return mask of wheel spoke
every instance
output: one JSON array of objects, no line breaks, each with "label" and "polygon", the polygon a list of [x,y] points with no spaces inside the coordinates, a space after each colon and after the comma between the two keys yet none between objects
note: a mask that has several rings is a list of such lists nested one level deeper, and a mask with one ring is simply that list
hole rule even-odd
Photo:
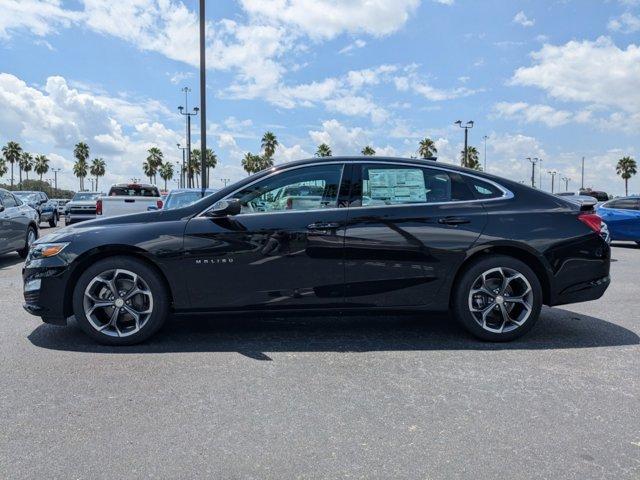
[{"label": "wheel spoke", "polygon": [[87,315],[92,315],[96,308],[104,308],[108,307],[113,306],[113,302],[109,301],[96,301],[90,308],[87,312]]}]

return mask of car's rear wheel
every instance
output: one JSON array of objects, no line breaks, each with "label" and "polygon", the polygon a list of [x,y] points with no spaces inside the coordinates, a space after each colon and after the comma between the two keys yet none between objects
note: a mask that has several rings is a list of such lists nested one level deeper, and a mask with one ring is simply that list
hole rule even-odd
[{"label": "car's rear wheel", "polygon": [[58,222],[58,218],[56,214],[54,213],[51,219],[50,221],[49,219],[49,225],[51,228],[55,228],[56,227]]},{"label": "car's rear wheel", "polygon": [[26,233],[25,242],[25,246],[21,249],[17,251],[17,252],[21,258],[26,258],[32,245],[38,238],[37,229],[33,226],[29,226]]},{"label": "car's rear wheel", "polygon": [[478,259],[469,264],[460,277],[452,298],[452,305],[455,317],[473,335],[483,340],[492,341],[509,341],[524,335],[533,327],[539,316],[542,304],[542,288],[536,274],[523,262],[512,257],[497,255]]},{"label": "car's rear wheel", "polygon": [[80,276],[73,293],[73,308],[77,322],[84,332],[100,343],[111,345],[132,345],[146,340],[161,328],[168,315],[169,307],[168,293],[157,272],[142,261],[129,257],[117,256],[101,260],[92,265]]}]

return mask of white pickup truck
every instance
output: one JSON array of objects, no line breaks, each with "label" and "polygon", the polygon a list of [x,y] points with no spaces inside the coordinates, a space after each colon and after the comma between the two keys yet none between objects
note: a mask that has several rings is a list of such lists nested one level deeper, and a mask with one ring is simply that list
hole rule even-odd
[{"label": "white pickup truck", "polygon": [[163,205],[163,201],[157,187],[149,184],[115,184],[110,189],[107,195],[98,198],[96,206],[96,218],[109,217],[128,214],[145,212],[151,210],[161,209]]}]

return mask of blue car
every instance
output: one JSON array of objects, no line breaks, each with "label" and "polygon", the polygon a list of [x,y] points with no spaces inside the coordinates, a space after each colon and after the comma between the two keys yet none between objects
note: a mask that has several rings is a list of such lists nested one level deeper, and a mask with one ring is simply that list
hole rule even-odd
[{"label": "blue car", "polygon": [[600,205],[596,208],[596,211],[608,228],[610,234],[611,240],[630,241],[634,241],[640,246],[640,196],[631,196],[612,200]]},{"label": "blue car", "polygon": [[[184,188],[182,189],[175,189],[171,190],[164,200],[163,210],[171,210],[188,206],[202,199],[202,189],[196,188]],[[217,189],[205,189],[205,196],[209,196],[217,191]],[[152,207],[149,207],[148,210],[156,210]]]}]

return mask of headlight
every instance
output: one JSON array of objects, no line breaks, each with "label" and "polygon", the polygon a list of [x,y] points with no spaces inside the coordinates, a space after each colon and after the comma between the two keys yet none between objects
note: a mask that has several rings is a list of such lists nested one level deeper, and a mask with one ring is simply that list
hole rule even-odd
[{"label": "headlight", "polygon": [[31,248],[30,253],[32,258],[36,259],[41,258],[46,258],[53,257],[59,254],[70,243],[42,243],[34,244]]}]

